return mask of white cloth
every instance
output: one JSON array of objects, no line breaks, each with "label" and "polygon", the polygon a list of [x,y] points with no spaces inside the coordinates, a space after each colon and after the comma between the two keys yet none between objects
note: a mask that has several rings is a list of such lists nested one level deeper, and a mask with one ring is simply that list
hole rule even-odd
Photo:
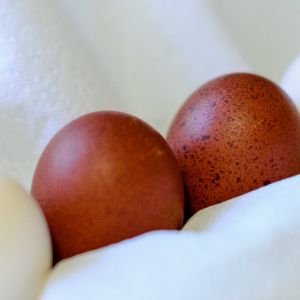
[{"label": "white cloth", "polygon": [[198,212],[187,225],[185,229],[199,231],[194,233],[185,231],[177,232],[159,232],[151,233],[102,249],[88,253],[63,261],[51,272],[41,300],[79,300],[83,299],[94,300],[102,299],[111,300],[162,300],[166,299],[179,300],[183,299],[194,300],[202,299],[213,300],[299,300],[300,294],[300,254],[299,250],[300,236],[300,175],[275,183],[232,200]]},{"label": "white cloth", "polygon": [[[287,6],[286,1],[264,1],[254,0],[248,3],[237,0],[220,1],[196,0],[98,0],[0,0],[0,172],[21,182],[29,189],[33,172],[39,156],[47,143],[56,131],[72,119],[90,111],[106,109],[124,111],[134,114],[148,122],[164,134],[176,111],[188,95],[198,86],[213,77],[224,73],[249,70],[276,79],[280,77],[285,63],[300,50],[300,39],[292,38],[292,31],[297,37],[300,19],[294,16],[300,3]],[[42,300],[111,299],[159,299],[256,300],[299,300],[299,270],[299,182],[299,176],[272,185],[203,211],[193,218],[187,226],[195,228],[201,233],[180,232],[151,233],[96,252],[88,253],[63,262],[50,274]],[[283,12],[280,18],[275,17],[277,11]],[[258,23],[252,25],[253,15]],[[290,90],[283,81],[284,89]]]},{"label": "white cloth", "polygon": [[[291,37],[298,34],[300,19],[292,17],[300,4],[283,1],[251,1],[251,5],[237,0],[219,1],[197,0],[151,0],[101,0],[97,1],[65,0],[2,0],[0,4],[0,137],[0,173],[13,177],[29,188],[36,163],[44,147],[56,131],[72,119],[90,111],[105,109],[121,110],[140,116],[164,134],[178,107],[196,87],[213,77],[228,72],[251,70],[276,79],[282,71],[282,65],[291,59],[300,48],[300,39]],[[258,12],[261,26],[253,27],[251,21]],[[274,17],[274,11],[279,12],[286,11],[279,19]]]},{"label": "white cloth", "polygon": [[300,78],[300,56],[298,56],[290,65],[287,69],[282,78],[281,82],[281,86],[289,95],[296,105],[299,111],[300,111],[300,86],[299,82]]},{"label": "white cloth", "polygon": [[29,187],[35,166],[43,148],[56,131],[72,119],[87,112],[104,109],[115,109],[134,114],[144,119],[161,132],[165,132],[178,107],[197,86],[212,77],[230,71],[245,70],[246,66],[220,24],[208,1],[139,0],[63,1],[33,0],[1,0],[0,5],[0,138],[0,172],[5,175],[9,175]]}]

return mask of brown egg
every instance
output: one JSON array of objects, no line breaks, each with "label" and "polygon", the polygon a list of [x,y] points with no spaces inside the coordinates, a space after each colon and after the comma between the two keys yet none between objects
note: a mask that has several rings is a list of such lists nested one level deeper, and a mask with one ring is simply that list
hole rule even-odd
[{"label": "brown egg", "polygon": [[43,152],[36,169],[32,185],[32,193],[42,207],[52,234],[56,261],[90,250],[129,238],[148,231],[162,229],[178,229],[182,226],[184,201],[183,196],[183,184],[177,161],[168,144],[159,133],[142,121],[130,115],[114,112],[97,112],[86,115],[71,122],[56,134]]},{"label": "brown egg", "polygon": [[300,118],[296,108],[289,98],[277,85],[262,77],[251,74],[238,73],[223,76],[211,81],[201,87],[187,100],[179,111],[170,128],[167,139],[178,159],[183,175],[186,187],[189,215],[201,209],[234,197],[287,177],[300,173]]}]

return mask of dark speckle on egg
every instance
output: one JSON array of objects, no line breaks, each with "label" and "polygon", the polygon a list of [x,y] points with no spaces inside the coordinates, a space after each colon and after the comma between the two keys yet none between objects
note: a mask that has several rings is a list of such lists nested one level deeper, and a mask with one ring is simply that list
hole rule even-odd
[{"label": "dark speckle on egg", "polygon": [[[274,83],[260,76],[243,73],[237,73],[223,76],[215,79],[202,86],[189,98],[179,111],[170,128],[167,139],[176,154],[183,174],[187,192],[188,207],[190,215],[203,208],[226,200],[277,181],[300,173],[300,119],[298,111],[287,95]],[[190,159],[190,152],[194,155],[194,159]],[[179,125],[185,123],[184,127]]]}]

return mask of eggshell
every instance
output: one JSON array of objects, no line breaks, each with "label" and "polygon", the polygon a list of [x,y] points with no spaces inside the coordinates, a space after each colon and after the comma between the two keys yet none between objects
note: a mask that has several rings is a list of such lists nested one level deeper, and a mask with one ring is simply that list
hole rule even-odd
[{"label": "eggshell", "polygon": [[[197,300],[201,299],[212,300],[220,299],[225,300],[267,300],[298,300],[300,295],[299,289],[300,281],[300,254],[299,250],[300,236],[300,220],[299,216],[300,206],[300,175],[270,185],[241,196],[235,199],[209,208],[218,212],[199,232],[153,232],[104,248],[61,261],[50,274],[41,300],[96,300],[100,299],[113,300],[163,300],[167,299],[178,300]],[[199,219],[203,217],[208,209],[204,209],[196,214]],[[226,210],[218,209],[228,203]]]},{"label": "eggshell", "polygon": [[189,212],[192,214],[203,208],[229,199],[281,179],[300,173],[300,118],[296,107],[280,87],[265,78],[251,74],[240,73],[223,76],[209,82],[196,91],[186,102],[179,111],[168,133],[168,141],[177,156],[184,178],[187,190]]},{"label": "eggshell", "polygon": [[84,116],[73,121],[56,134],[44,151],[36,169],[32,185],[32,193],[40,204],[45,214],[52,233],[56,260],[94,249],[149,231],[159,229],[177,229],[182,226],[184,201],[183,196],[183,184],[177,161],[171,149],[161,135],[145,123],[135,117],[125,114],[113,112],[96,112]]},{"label": "eggshell", "polygon": [[52,261],[52,250],[50,242],[50,235],[47,227],[46,222],[40,209],[36,203],[26,192],[15,183],[8,179],[0,179],[0,241],[1,245],[0,250],[0,299],[7,300],[30,300],[37,299],[39,293],[47,274],[50,269]]}]

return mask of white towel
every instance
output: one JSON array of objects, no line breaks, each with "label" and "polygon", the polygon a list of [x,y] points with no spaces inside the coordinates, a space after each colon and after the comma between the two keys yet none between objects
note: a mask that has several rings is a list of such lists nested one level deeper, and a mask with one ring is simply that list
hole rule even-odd
[{"label": "white towel", "polygon": [[200,84],[214,76],[227,72],[247,69],[245,65],[220,24],[208,1],[138,0],[64,1],[60,2],[44,0],[2,0],[0,4],[0,146],[0,172],[21,181],[29,188],[35,166],[43,148],[56,131],[72,119],[87,112],[104,109],[115,109],[134,114],[144,119],[161,132],[165,131],[179,106],[192,91]]},{"label": "white towel", "polygon": [[[194,0],[97,0],[0,0],[0,172],[21,182],[29,189],[33,172],[40,154],[51,137],[70,120],[90,111],[106,109],[124,111],[134,114],[148,122],[164,135],[178,107],[196,87],[215,76],[229,72],[250,70],[277,79],[285,61],[295,54],[300,40],[293,38],[293,44],[286,40],[299,18],[292,18],[297,11],[293,5],[285,11],[287,1],[252,1],[247,4],[237,0],[224,1]],[[298,300],[300,258],[298,252],[300,237],[299,176],[272,185],[200,212],[187,226],[201,232],[151,233],[105,249],[85,254],[63,262],[50,274],[42,300],[111,299],[159,299],[256,300]],[[255,25],[251,16],[259,17],[260,22]],[[274,16],[276,11],[281,12],[280,19]]]},{"label": "white towel", "polygon": [[150,233],[109,247],[88,253],[63,261],[51,273],[40,300],[96,300],[100,299],[113,300],[163,300],[167,299],[178,300],[184,299],[191,300],[205,299],[214,300],[300,300],[300,278],[299,274],[300,264],[299,244],[300,240],[300,175],[275,183],[232,200],[201,211],[191,219],[185,228],[196,232],[160,232]]}]

